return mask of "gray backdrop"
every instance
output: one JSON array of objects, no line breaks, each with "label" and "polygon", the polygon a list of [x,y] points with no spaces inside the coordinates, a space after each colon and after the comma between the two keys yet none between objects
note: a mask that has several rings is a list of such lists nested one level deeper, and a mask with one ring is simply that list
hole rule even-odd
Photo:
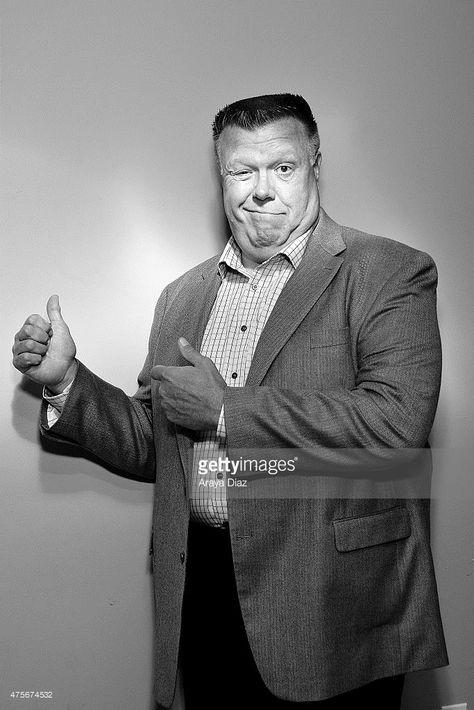
[{"label": "gray backdrop", "polygon": [[[430,252],[440,270],[439,308],[444,348],[443,389],[432,440],[442,451],[466,450],[464,460],[471,462],[473,381],[472,370],[472,44],[474,4],[468,0],[257,0],[219,1],[145,0],[11,0],[3,2],[2,123],[4,155],[2,253],[2,493],[0,500],[1,573],[0,578],[0,708],[59,710],[151,710],[151,594],[147,560],[152,488],[115,477],[91,461],[41,451],[37,442],[38,389],[25,384],[9,364],[12,337],[30,312],[43,312],[48,295],[57,292],[78,347],[78,356],[99,375],[132,393],[145,350],[155,300],[165,283],[223,247],[225,231],[211,149],[210,124],[217,108],[240,97],[277,91],[302,92],[317,114],[322,143],[322,205],[336,221],[387,236]],[[457,473],[450,463],[438,467],[433,519],[433,544],[451,667],[410,677],[405,694],[405,709],[426,710],[473,700],[472,492],[457,494]],[[8,695],[14,690],[53,690],[53,700],[12,700]]]}]

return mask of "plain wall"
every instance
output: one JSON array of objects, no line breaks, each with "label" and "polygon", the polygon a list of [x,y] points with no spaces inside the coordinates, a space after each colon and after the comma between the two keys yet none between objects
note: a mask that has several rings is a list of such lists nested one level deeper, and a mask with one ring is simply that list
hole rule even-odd
[{"label": "plain wall", "polygon": [[[433,547],[451,667],[410,676],[405,693],[405,709],[426,710],[473,700],[473,580],[471,452],[472,436],[472,133],[472,47],[474,4],[468,0],[240,0],[236,1],[12,0],[3,3],[2,42],[2,97],[3,189],[1,279],[2,303],[0,569],[0,708],[59,710],[151,710],[152,626],[151,587],[147,556],[153,487],[120,478],[82,457],[44,451],[38,444],[37,419],[40,392],[10,366],[12,338],[30,312],[44,313],[48,295],[58,293],[82,361],[102,377],[133,394],[145,351],[155,301],[165,284],[195,264],[221,250],[226,236],[212,154],[210,126],[215,111],[226,103],[250,95],[282,91],[302,92],[317,115],[322,143],[322,205],[336,221],[399,240],[431,253],[440,268],[439,311],[444,347],[443,388],[431,443],[446,453],[464,451],[466,487],[461,490],[453,461],[437,467],[433,511]],[[53,700],[10,700],[14,690],[53,690]]]}]

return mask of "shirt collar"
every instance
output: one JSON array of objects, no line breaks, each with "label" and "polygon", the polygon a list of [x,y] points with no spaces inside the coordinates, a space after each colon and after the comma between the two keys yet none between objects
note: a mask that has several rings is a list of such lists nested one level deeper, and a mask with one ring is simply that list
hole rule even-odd
[{"label": "shirt collar", "polygon": [[[310,236],[313,230],[314,226],[309,229],[309,230],[292,241],[271,257],[257,267],[258,268],[283,257],[288,261],[295,270],[301,262]],[[218,268],[221,278],[224,279],[229,269],[236,271],[244,275],[249,276],[249,271],[243,266],[242,259],[241,250],[233,236],[231,236],[228,241],[222,253],[218,263]]]}]

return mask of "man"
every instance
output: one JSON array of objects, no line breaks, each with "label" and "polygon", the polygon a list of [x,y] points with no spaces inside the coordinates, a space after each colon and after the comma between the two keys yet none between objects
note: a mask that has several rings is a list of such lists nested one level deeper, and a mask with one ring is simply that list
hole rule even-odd
[{"label": "man", "polygon": [[75,442],[137,479],[156,481],[153,521],[153,553],[156,625],[155,697],[168,707],[174,696],[178,659],[182,667],[187,707],[338,708],[399,708],[405,672],[447,664],[429,543],[429,512],[426,500],[356,496],[229,496],[231,473],[207,465],[247,449],[308,451],[319,472],[349,451],[399,451],[423,449],[432,425],[439,391],[440,349],[435,306],[436,270],[430,256],[402,244],[336,225],[320,207],[318,184],[321,160],[317,127],[308,104],[299,95],[283,94],[250,98],[229,105],[217,114],[213,126],[225,211],[233,234],[222,255],[197,266],[167,287],[157,303],[146,360],[133,398],[101,380],[75,359],[75,346],[54,295],[47,302],[48,322],[38,315],[30,316],[14,339],[14,366],[46,388],[41,423],[42,435]]}]

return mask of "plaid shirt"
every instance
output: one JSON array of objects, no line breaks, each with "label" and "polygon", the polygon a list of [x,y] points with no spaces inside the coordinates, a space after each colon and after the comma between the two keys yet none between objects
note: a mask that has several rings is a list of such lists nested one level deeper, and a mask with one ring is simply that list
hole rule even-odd
[{"label": "plaid shirt", "polygon": [[[228,242],[221,256],[218,266],[220,276],[222,281],[205,330],[200,352],[212,360],[228,386],[241,387],[245,384],[257,343],[268,319],[286,283],[303,258],[310,232],[306,232],[253,270],[243,267],[241,251],[232,236]],[[206,464],[199,470],[199,463],[226,457],[225,418],[222,410],[217,431],[202,431],[194,446],[190,501],[191,517],[213,527],[220,527],[227,521],[226,472],[209,471]]]}]

